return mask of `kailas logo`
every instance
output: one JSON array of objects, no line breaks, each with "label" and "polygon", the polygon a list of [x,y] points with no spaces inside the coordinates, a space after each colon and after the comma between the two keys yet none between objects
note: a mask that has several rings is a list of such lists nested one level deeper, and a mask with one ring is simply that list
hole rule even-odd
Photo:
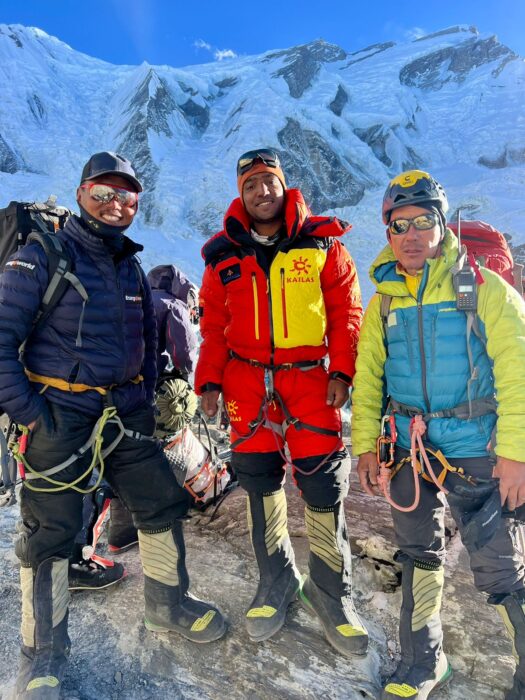
[{"label": "kailas logo", "polygon": [[309,276],[309,272],[312,266],[310,262],[301,256],[297,259],[293,259],[293,267],[289,270],[293,275],[286,278],[287,283],[295,283],[299,282],[304,283],[312,283],[314,280],[313,276]]},{"label": "kailas logo", "polygon": [[231,400],[226,403],[226,409],[229,416],[231,422],[238,422],[243,419],[237,415],[238,408],[238,404],[235,400]]},{"label": "kailas logo", "polygon": [[137,303],[142,301],[142,297],[140,296],[134,296],[126,295],[125,298],[126,301],[133,302]]},{"label": "kailas logo", "polygon": [[35,265],[30,263],[19,260],[14,260],[6,263],[6,267],[12,267],[16,268],[19,267],[24,268],[29,270],[33,270],[35,269]]}]

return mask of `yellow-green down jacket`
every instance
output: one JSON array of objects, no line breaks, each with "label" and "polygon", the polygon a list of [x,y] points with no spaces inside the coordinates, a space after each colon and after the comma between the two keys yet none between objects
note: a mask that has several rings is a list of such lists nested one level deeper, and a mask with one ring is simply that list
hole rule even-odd
[{"label": "yellow-green down jacket", "polygon": [[[396,261],[390,246],[386,246],[371,267],[370,275],[378,290],[367,308],[361,331],[353,393],[352,448],[354,456],[374,450],[387,397],[417,408],[424,414],[450,409],[468,400],[467,386],[471,373],[467,350],[466,313],[456,310],[456,299],[450,270],[457,257],[457,238],[447,229],[440,257],[426,261],[417,299],[409,294],[404,277],[396,273]],[[525,462],[525,303],[516,291],[496,274],[482,268],[483,283],[477,286],[478,296],[477,314],[484,343],[471,331],[469,341],[478,377],[471,383],[471,399],[497,396],[497,412],[466,420],[455,417],[428,419],[426,439],[450,458],[485,456],[496,420],[496,454]],[[397,415],[398,445],[409,449],[409,417]],[[380,311],[381,293],[392,297],[387,323],[386,341]]]}]

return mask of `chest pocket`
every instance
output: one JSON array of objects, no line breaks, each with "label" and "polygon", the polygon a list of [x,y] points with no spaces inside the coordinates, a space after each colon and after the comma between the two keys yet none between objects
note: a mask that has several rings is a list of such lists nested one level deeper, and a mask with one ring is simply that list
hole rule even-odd
[{"label": "chest pocket", "polygon": [[290,348],[304,345],[319,346],[324,342],[327,324],[325,307],[320,278],[326,259],[326,252],[318,249],[303,249],[278,253],[271,265],[270,274],[271,303],[275,346],[279,348]]}]

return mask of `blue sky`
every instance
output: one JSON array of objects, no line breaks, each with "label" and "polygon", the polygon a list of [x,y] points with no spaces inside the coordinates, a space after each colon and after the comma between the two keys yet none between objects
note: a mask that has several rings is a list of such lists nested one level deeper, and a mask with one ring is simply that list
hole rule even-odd
[{"label": "blue sky", "polygon": [[494,33],[513,50],[525,57],[525,0],[419,0],[412,2],[405,0],[290,0],[231,0],[227,2],[214,0],[38,0],[0,0],[0,23],[36,26],[66,42],[75,49],[117,64],[139,64],[143,62],[181,66],[227,59],[231,56],[257,54],[273,48],[283,48],[321,38],[339,45],[347,51],[353,51],[374,43],[392,40],[400,42],[456,24],[475,25],[482,32]]}]

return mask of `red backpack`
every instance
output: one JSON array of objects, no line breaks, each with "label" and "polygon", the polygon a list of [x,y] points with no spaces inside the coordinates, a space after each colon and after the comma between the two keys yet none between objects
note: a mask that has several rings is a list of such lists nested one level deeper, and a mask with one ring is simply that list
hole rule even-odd
[{"label": "red backpack", "polygon": [[[478,264],[498,274],[523,295],[522,275],[523,265],[515,264],[506,238],[492,226],[482,221],[461,221],[461,243],[466,246],[469,257],[473,257]],[[448,227],[457,235],[457,223],[449,223]]]}]

